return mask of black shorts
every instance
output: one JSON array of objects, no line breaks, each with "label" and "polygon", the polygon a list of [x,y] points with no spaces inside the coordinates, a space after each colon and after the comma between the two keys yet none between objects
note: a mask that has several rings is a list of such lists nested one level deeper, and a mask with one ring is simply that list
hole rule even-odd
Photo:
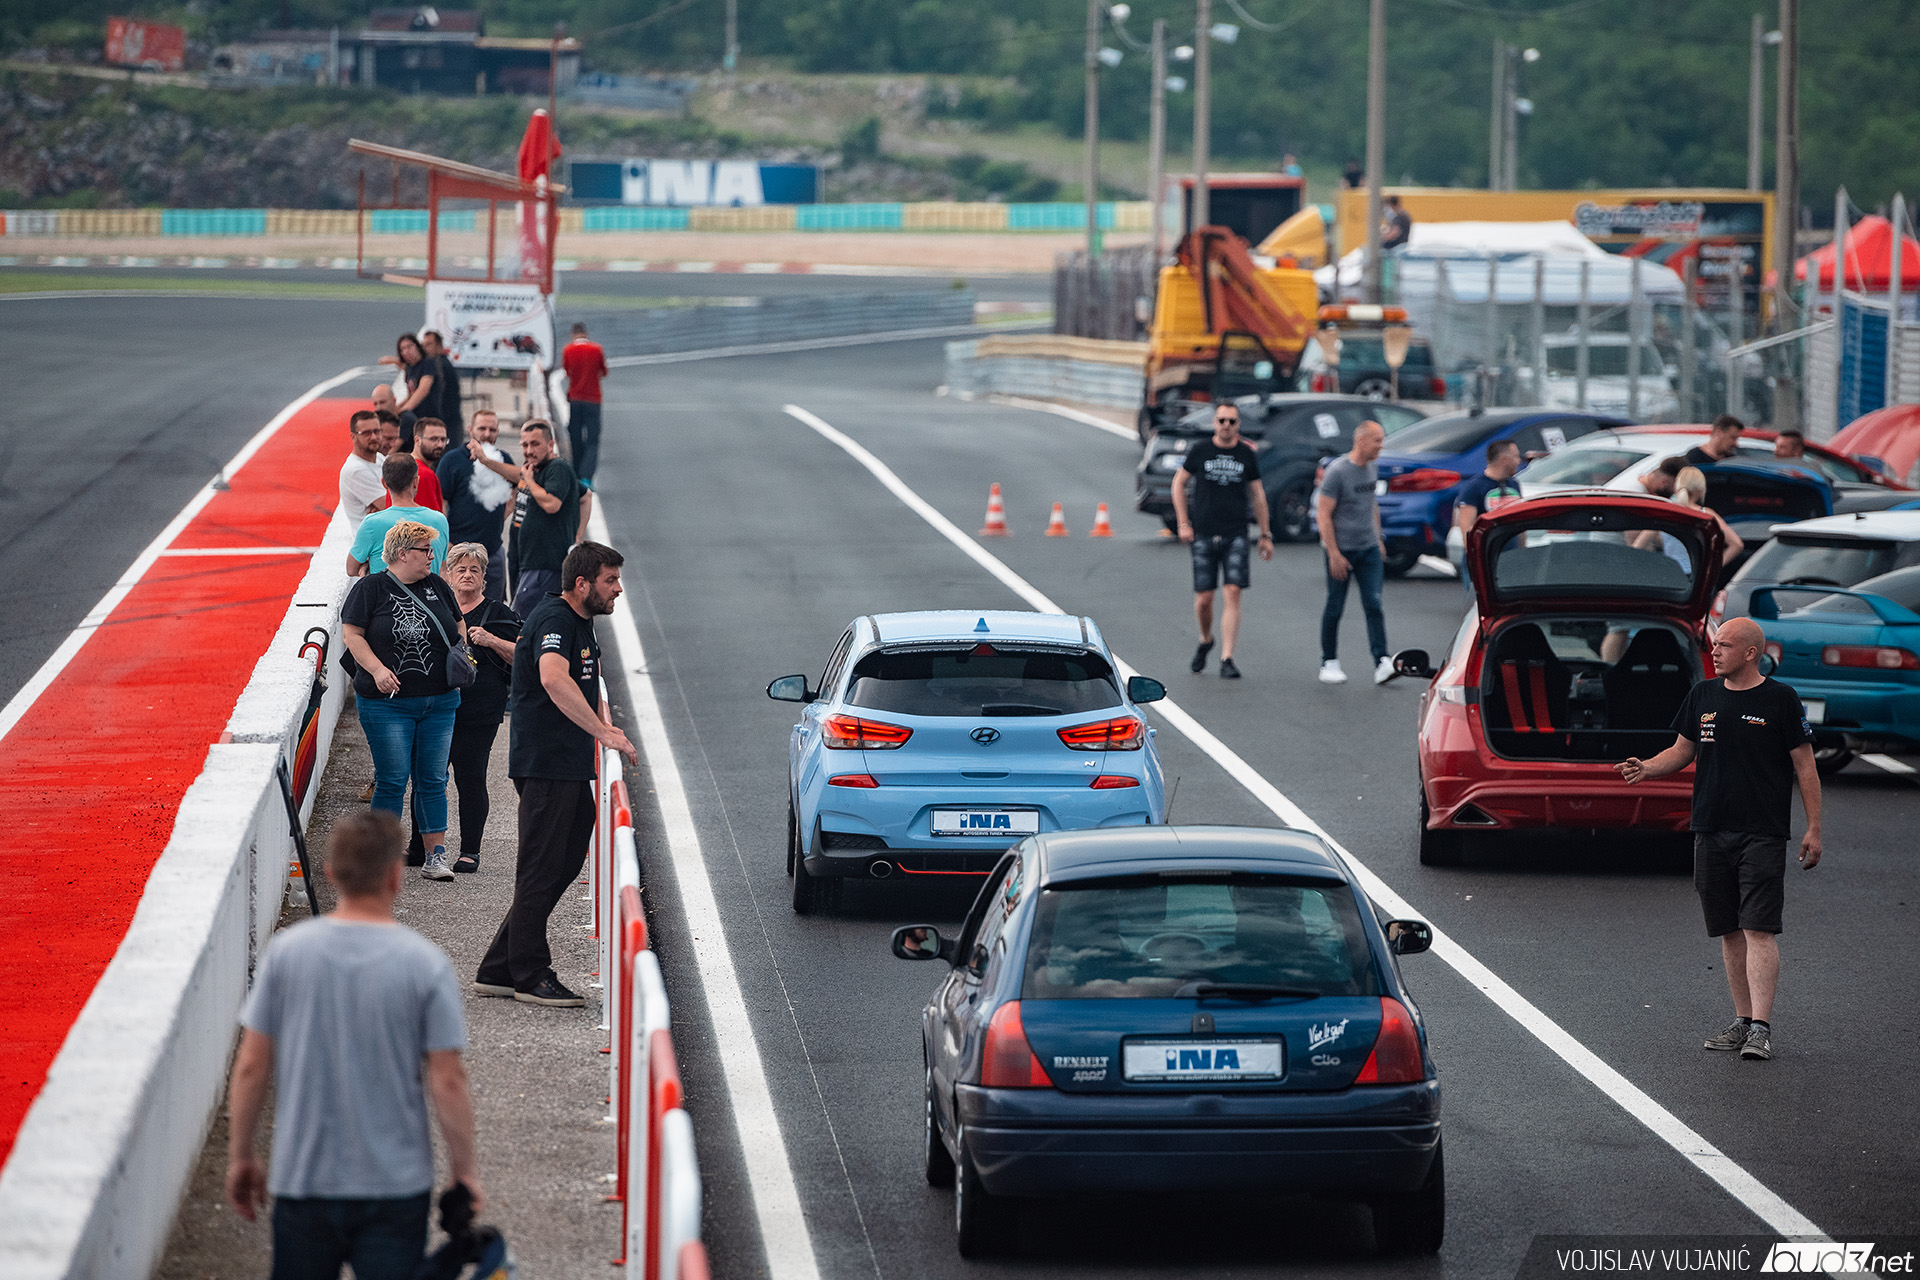
[{"label": "black shorts", "polygon": [[1245,534],[1196,537],[1191,545],[1193,588],[1197,594],[1215,591],[1223,575],[1227,585],[1245,589],[1250,586],[1249,563],[1249,541]]},{"label": "black shorts", "polygon": [[1694,877],[1709,937],[1721,937],[1738,929],[1776,934],[1781,933],[1787,838],[1738,832],[1695,832],[1694,837]]}]

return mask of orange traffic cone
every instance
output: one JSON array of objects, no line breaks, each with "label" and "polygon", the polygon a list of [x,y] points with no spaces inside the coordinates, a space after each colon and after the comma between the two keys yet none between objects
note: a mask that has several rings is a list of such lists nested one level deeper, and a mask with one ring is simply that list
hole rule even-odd
[{"label": "orange traffic cone", "polygon": [[979,532],[979,536],[1009,536],[1000,484],[996,482],[991,485],[984,527]]},{"label": "orange traffic cone", "polygon": [[1097,512],[1094,526],[1090,532],[1089,536],[1099,538],[1110,538],[1114,536],[1109,515],[1108,504],[1102,502],[1097,505]]},{"label": "orange traffic cone", "polygon": [[1053,504],[1049,525],[1045,531],[1045,535],[1049,537],[1070,537],[1071,535],[1065,524],[1062,504],[1057,502]]}]

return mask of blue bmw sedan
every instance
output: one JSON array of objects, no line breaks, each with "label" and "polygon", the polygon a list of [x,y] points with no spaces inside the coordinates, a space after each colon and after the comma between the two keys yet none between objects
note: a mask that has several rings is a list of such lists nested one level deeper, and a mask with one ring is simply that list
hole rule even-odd
[{"label": "blue bmw sedan", "polygon": [[1046,833],[1019,842],[998,861],[955,938],[929,925],[904,926],[892,936],[895,956],[951,966],[923,1013],[925,1175],[934,1186],[954,1185],[959,1252],[974,1257],[1010,1247],[1016,1199],[1096,1193],[1271,1189],[1349,1196],[1372,1204],[1377,1243],[1387,1252],[1432,1253],[1441,1246],[1445,1214],[1438,1083],[1419,1012],[1402,983],[1396,958],[1431,946],[1432,930],[1420,921],[1379,921],[1345,863],[1315,834],[1222,826]]},{"label": "blue bmw sedan", "polygon": [[1140,826],[1164,822],[1164,776],[1139,704],[1165,697],[1160,682],[1140,676],[1122,679],[1095,623],[1086,618],[1029,611],[881,613],[856,619],[839,640],[816,686],[803,675],[784,676],[768,685],[769,697],[804,704],[789,743],[788,869],[796,912],[834,906],[846,877],[983,876],[1009,846],[1026,836],[1064,830]]}]

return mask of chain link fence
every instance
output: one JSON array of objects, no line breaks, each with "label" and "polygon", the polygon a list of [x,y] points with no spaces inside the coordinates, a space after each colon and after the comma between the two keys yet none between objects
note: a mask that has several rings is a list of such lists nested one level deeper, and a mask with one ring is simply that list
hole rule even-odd
[{"label": "chain link fence", "polygon": [[1157,290],[1159,263],[1150,246],[1109,250],[1093,257],[1081,250],[1056,254],[1053,282],[1054,331],[1059,334],[1119,341],[1144,341],[1151,325]]}]

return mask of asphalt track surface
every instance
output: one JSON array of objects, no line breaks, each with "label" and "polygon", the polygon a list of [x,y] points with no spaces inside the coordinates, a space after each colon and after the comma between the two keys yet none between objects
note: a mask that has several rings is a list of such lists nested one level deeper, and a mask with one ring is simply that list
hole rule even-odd
[{"label": "asphalt track surface", "polygon": [[[1254,572],[1235,683],[1186,673],[1192,642],[1185,554],[1128,509],[1135,452],[1120,438],[1050,415],[934,397],[942,348],[930,341],[653,367],[613,378],[599,485],[615,544],[628,553],[630,596],[727,935],[689,941],[644,772],[635,788],[650,911],[675,1007],[676,1044],[697,1129],[716,1275],[763,1274],[753,1203],[693,959],[694,946],[730,949],[823,1277],[948,1275],[974,1271],[1166,1274],[1511,1275],[1535,1234],[1760,1233],[1761,1221],[1431,955],[1403,966],[1425,1013],[1444,1084],[1449,1175],[1449,1241],[1437,1261],[1375,1258],[1366,1211],[1304,1200],[1108,1201],[1035,1206],[1023,1215],[1021,1258],[967,1265],[952,1251],[951,1198],[920,1179],[918,1012],[936,979],[886,954],[894,924],[959,919],[966,894],[862,885],[832,917],[793,917],[783,868],[785,743],[792,710],[763,696],[771,676],[817,669],[852,616],[891,609],[1018,607],[1017,598],[782,405],[797,403],[864,444],[961,529],[977,528],[989,482],[1003,483],[1015,536],[989,549],[1061,606],[1095,616],[1115,647],[1420,910],[1574,1036],[1837,1240],[1920,1230],[1913,954],[1915,782],[1858,762],[1828,785],[1826,862],[1790,879],[1775,1061],[1745,1064],[1698,1048],[1728,1013],[1717,949],[1704,937],[1688,877],[1643,842],[1493,844],[1453,871],[1420,868],[1415,853],[1414,687],[1314,681],[1321,574],[1313,548],[1287,546]],[[370,357],[418,313],[405,305],[113,299],[9,304],[10,332],[27,353],[4,419],[0,602],[16,633],[0,659],[0,693],[10,695],[205,477],[270,415],[313,382]],[[1174,820],[1274,825],[1273,814],[1162,719],[1157,744],[1177,790]],[[1414,577],[1386,591],[1392,643],[1443,649],[1461,615],[1457,584]],[[1118,538],[1040,538],[1049,503],[1061,501],[1078,536],[1100,500],[1114,506]],[[1363,668],[1357,603],[1343,633],[1349,668]]]}]

